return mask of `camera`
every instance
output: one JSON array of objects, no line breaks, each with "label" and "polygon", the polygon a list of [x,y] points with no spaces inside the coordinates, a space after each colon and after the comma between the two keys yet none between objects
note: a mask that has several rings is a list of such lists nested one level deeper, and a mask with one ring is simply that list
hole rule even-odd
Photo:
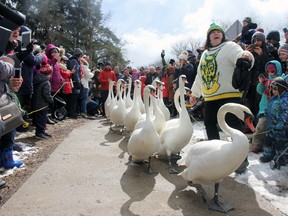
[{"label": "camera", "polygon": [[21,51],[26,51],[27,49],[26,50],[27,45],[31,42],[31,31],[26,31],[28,32],[23,32],[21,36]]},{"label": "camera", "polygon": [[14,78],[20,78],[21,74],[21,68],[15,68]]},{"label": "camera", "polygon": [[252,44],[249,46],[253,49],[257,48],[259,46],[256,44]]},{"label": "camera", "polygon": [[20,26],[23,25],[26,20],[26,16],[19,12],[20,11],[13,10],[8,7],[2,3],[0,1],[0,39],[1,43],[0,50],[0,55],[5,52],[11,33],[11,31],[16,29]]}]

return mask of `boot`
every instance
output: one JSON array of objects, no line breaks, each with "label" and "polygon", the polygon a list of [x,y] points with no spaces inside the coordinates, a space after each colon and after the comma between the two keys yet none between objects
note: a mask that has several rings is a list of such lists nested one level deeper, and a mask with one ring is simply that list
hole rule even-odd
[{"label": "boot", "polygon": [[4,186],[5,188],[6,182],[5,181],[0,179],[0,188],[1,190]]},{"label": "boot", "polygon": [[23,163],[24,162],[18,161],[14,161],[13,158],[13,151],[11,150],[3,150],[2,154],[1,155],[4,168],[8,169],[12,168],[16,166],[16,167],[20,167]]}]

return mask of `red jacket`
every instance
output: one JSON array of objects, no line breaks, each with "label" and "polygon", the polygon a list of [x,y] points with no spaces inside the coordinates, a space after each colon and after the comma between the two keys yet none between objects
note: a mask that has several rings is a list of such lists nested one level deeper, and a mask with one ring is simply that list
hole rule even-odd
[{"label": "red jacket", "polygon": [[60,64],[60,73],[63,78],[65,83],[63,87],[63,93],[66,94],[72,94],[72,90],[71,79],[72,75],[70,70],[67,70],[67,69],[64,65]]},{"label": "red jacket", "polygon": [[112,70],[108,71],[104,69],[102,70],[101,70],[98,76],[98,79],[101,85],[100,90],[107,90],[108,92],[109,88],[109,80],[115,81],[115,82],[117,81],[115,73]]},{"label": "red jacket", "polygon": [[167,79],[166,75],[164,75],[161,80],[163,83],[164,81],[164,87],[165,87],[163,91],[163,98],[168,98],[169,92]]},{"label": "red jacket", "polygon": [[145,76],[140,76],[140,78],[139,78],[142,84],[141,89],[141,96],[143,99],[143,94],[145,86],[145,82],[147,77]]}]

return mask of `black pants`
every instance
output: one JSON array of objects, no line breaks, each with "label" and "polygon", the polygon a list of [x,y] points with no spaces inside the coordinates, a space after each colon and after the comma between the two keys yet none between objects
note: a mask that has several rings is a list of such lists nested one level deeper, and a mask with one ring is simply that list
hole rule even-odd
[{"label": "black pants", "polygon": [[[206,128],[206,132],[207,134],[208,140],[216,139],[220,139],[219,131],[217,125],[217,113],[221,106],[227,103],[233,102],[234,103],[240,103],[240,98],[226,98],[228,99],[223,99],[211,101],[205,101],[204,104],[204,124]],[[242,125],[241,120],[238,119],[234,114],[228,113],[227,112],[225,119],[225,120],[230,127],[237,129],[241,131],[242,131]]]},{"label": "black pants", "polygon": [[66,107],[65,107],[67,111],[67,116],[70,117],[76,117],[77,115],[76,110],[77,106],[77,102],[79,94],[71,93],[73,94],[66,94],[65,97]]},{"label": "black pants", "polygon": [[43,109],[45,110],[42,110],[35,112],[33,117],[34,117],[33,121],[35,125],[35,132],[36,134],[43,133],[45,132],[47,119],[48,110],[47,109]]},{"label": "black pants", "polygon": [[109,93],[109,91],[107,90],[101,90],[101,102],[103,113],[103,115],[106,115],[105,108],[105,106],[104,105]]}]

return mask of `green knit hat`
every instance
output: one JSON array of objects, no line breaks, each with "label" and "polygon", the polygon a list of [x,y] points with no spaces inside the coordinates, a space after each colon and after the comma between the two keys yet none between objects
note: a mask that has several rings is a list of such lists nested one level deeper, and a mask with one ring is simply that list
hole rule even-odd
[{"label": "green knit hat", "polygon": [[225,33],[223,29],[221,29],[223,28],[218,25],[214,23],[212,23],[209,28],[207,32],[207,38],[211,32],[215,30],[217,30],[221,31],[224,37],[225,37]]}]

